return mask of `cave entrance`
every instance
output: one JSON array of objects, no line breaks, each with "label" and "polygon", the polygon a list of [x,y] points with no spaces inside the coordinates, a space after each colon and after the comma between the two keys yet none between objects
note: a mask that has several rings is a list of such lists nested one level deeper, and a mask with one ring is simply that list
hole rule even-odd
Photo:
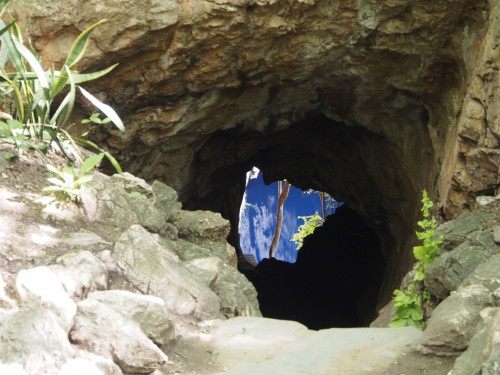
[{"label": "cave entrance", "polygon": [[[241,269],[257,289],[260,308],[264,317],[297,321],[312,329],[365,326],[375,318],[378,295],[383,276],[385,263],[377,236],[364,222],[360,215],[346,205],[333,201],[324,208],[317,192],[307,194],[292,186],[282,209],[283,219],[280,240],[275,256],[270,258],[268,251],[276,228],[277,195],[276,184],[264,185],[261,175],[254,167],[251,174],[247,174],[247,186],[240,213],[240,241],[244,262],[249,262]],[[331,214],[317,226],[313,233],[304,238],[299,251],[291,240],[298,227],[297,215],[324,215],[322,208]]]},{"label": "cave entrance", "polygon": [[[315,273],[325,287],[333,281],[340,283],[335,296],[323,307],[314,308],[311,304],[303,303],[303,309],[315,310],[315,315],[324,314],[326,318],[321,326],[344,326],[367,325],[373,314],[387,303],[414,261],[411,250],[415,240],[415,226],[419,213],[420,192],[426,185],[431,171],[432,155],[426,125],[428,118],[420,115],[420,106],[412,115],[412,127],[399,127],[397,131],[406,132],[401,144],[377,132],[367,128],[334,120],[321,113],[311,113],[287,127],[280,128],[279,122],[270,118],[267,127],[259,130],[249,130],[242,126],[217,132],[197,146],[190,165],[188,182],[179,193],[185,209],[200,209],[216,211],[231,222],[231,231],[228,241],[238,252],[240,270],[248,275],[248,265],[243,259],[238,231],[240,209],[245,189],[245,175],[254,165],[263,170],[265,183],[286,179],[301,190],[311,189],[326,192],[347,205],[345,210],[357,218],[351,228],[365,228],[360,237],[373,238],[372,254],[378,254],[374,259],[359,255],[347,244],[340,246],[339,260],[333,261],[330,267],[317,266]],[[349,318],[339,318],[336,323],[328,320],[334,305],[347,307]],[[328,294],[322,286],[308,290],[319,299],[328,300]],[[376,269],[376,274],[364,279],[360,276],[349,278],[359,269],[368,274]],[[367,291],[357,284],[369,285],[369,280],[376,280],[382,274],[383,279]],[[297,291],[306,287],[299,274],[294,288],[287,289]],[[293,318],[286,311],[292,307],[283,307],[281,318]],[[344,276],[344,281],[329,278],[331,273]],[[262,284],[269,288],[279,284],[275,281]],[[355,292],[345,292],[351,283]],[[362,264],[365,259],[370,259],[368,265]],[[342,272],[332,272],[339,266]],[[315,327],[314,323],[306,323],[311,327]],[[346,303],[339,304],[342,297]],[[292,269],[293,265],[282,266]],[[352,240],[356,240],[358,236],[353,235]],[[337,220],[334,214],[332,222]],[[337,230],[332,226],[333,234]]]}]

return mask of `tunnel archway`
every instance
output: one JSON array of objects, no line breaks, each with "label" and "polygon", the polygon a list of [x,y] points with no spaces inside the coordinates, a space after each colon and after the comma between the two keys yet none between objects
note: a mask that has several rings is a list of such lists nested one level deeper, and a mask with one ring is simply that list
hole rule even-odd
[{"label": "tunnel archway", "polygon": [[[321,113],[312,113],[285,129],[276,131],[275,127],[268,131],[245,131],[241,128],[218,132],[200,146],[193,159],[190,170],[190,182],[180,194],[186,209],[206,209],[221,212],[231,223],[232,228],[229,241],[238,250],[241,260],[241,251],[237,232],[240,206],[244,190],[245,173],[254,165],[263,171],[266,182],[287,179],[298,188],[324,191],[344,202],[360,217],[357,226],[364,225],[375,238],[373,243],[377,243],[376,273],[383,276],[377,283],[377,290],[370,290],[369,306],[356,310],[356,321],[336,323],[340,326],[366,324],[375,311],[386,303],[413,262],[410,250],[414,240],[415,224],[419,210],[420,191],[427,182],[426,178],[432,159],[426,125],[428,119],[424,107],[415,107],[410,115],[416,122],[413,126],[413,134],[405,148],[411,148],[412,152],[405,154],[400,145],[396,145],[387,138],[364,127],[349,125],[331,119]],[[352,269],[354,263],[348,265],[352,258],[344,261],[344,268]],[[345,303],[352,307],[358,303],[359,297],[357,293],[356,302]]]}]

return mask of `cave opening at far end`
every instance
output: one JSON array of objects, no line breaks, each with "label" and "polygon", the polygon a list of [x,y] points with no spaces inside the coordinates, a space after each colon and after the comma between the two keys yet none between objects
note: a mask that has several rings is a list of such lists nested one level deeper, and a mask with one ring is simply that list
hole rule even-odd
[{"label": "cave opening at far end", "polygon": [[[243,128],[235,128],[215,133],[196,149],[189,170],[189,182],[179,194],[185,209],[194,210],[202,209],[220,212],[232,224],[228,241],[236,250],[240,269],[256,286],[262,313],[267,317],[296,320],[313,329],[340,327],[368,326],[399,286],[404,276],[413,266],[411,247],[414,243],[415,224],[419,213],[419,193],[427,180],[428,165],[432,159],[425,124],[429,118],[415,114],[413,132],[403,149],[390,139],[363,127],[350,125],[330,119],[321,114],[311,114],[283,130],[249,131]],[[254,166],[262,170],[265,184],[286,179],[298,189],[324,191],[345,204],[306,240],[294,265],[269,258],[257,265],[250,265],[243,256],[238,230],[240,218],[240,210],[246,187],[245,175]]]},{"label": "cave opening at far end", "polygon": [[375,308],[384,272],[384,260],[376,234],[366,226],[360,215],[348,206],[344,204],[310,235],[305,238],[294,264],[267,257],[254,267],[246,267],[243,272],[256,288],[261,311],[264,317],[297,321],[312,329],[322,329],[334,327],[348,327],[367,326],[376,316]]}]

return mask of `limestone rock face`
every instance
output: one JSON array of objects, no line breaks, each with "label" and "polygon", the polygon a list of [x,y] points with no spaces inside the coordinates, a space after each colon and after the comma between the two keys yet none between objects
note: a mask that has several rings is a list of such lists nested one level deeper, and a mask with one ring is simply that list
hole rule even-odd
[{"label": "limestone rock face", "polygon": [[452,355],[460,352],[466,349],[469,341],[477,331],[477,327],[480,321],[480,316],[479,314],[482,309],[493,305],[492,297],[487,289],[481,285],[471,285],[466,287],[461,288],[437,306],[428,322],[427,326],[422,337],[419,341],[418,346],[423,353],[433,353],[439,355]]},{"label": "limestone rock face", "polygon": [[88,299],[78,304],[78,311],[73,328],[70,333],[71,341],[82,349],[112,360],[126,373],[151,373],[164,364],[169,358],[155,345],[147,337],[142,331],[139,324],[125,317],[111,307],[94,299]]},{"label": "limestone rock face", "polygon": [[78,67],[84,72],[119,62],[120,67],[90,87],[96,95],[115,107],[125,121],[127,133],[123,135],[103,127],[91,129],[92,139],[109,147],[127,170],[147,180],[159,179],[174,187],[187,208],[221,210],[230,187],[240,183],[245,172],[255,164],[263,170],[267,180],[286,178],[299,187],[323,190],[356,209],[379,235],[389,264],[383,293],[387,298],[411,265],[411,248],[421,189],[429,189],[447,218],[470,208],[474,195],[491,193],[498,187],[500,158],[498,47],[500,3],[496,0],[378,1],[364,0],[292,0],[170,1],[152,0],[140,5],[131,1],[54,1],[36,0],[29,3],[16,1],[11,9],[29,21],[31,39],[49,63],[60,64],[77,34],[103,17],[110,20],[95,31],[87,56]]},{"label": "limestone rock face", "polygon": [[136,288],[143,293],[157,296],[163,299],[168,309],[180,315],[188,315],[192,314],[199,318],[218,318],[220,307],[217,296],[207,287],[193,279],[188,269],[173,252],[167,248],[167,243],[161,239],[158,235],[150,233],[138,225],[134,225],[126,231],[122,235],[115,245],[113,253],[114,258],[125,276],[131,283]]},{"label": "limestone rock face", "polygon": [[482,323],[481,328],[474,336],[467,349],[456,361],[453,369],[449,375],[465,375],[477,373],[486,374],[494,374],[498,371],[500,359],[500,338],[498,334],[498,328],[500,325],[500,308],[486,308],[481,313]]}]

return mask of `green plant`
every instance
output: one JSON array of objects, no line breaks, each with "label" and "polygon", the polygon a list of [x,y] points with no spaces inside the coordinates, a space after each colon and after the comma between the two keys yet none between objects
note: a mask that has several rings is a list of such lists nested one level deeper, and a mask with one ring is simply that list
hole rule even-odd
[{"label": "green plant", "polygon": [[[18,132],[19,128],[15,126],[16,132],[1,136],[2,140],[9,140],[17,146],[33,148],[33,145],[44,145],[35,147],[39,151],[44,152],[52,142],[57,144],[62,153],[73,162],[66,152],[66,148],[62,143],[74,143],[67,131],[71,125],[67,125],[75,104],[77,89],[89,101],[110,119],[121,132],[125,131],[122,121],[113,109],[99,100],[79,85],[101,77],[113,70],[117,64],[96,72],[88,73],[79,73],[71,69],[83,58],[89,42],[90,35],[95,28],[107,20],[102,20],[89,27],[78,36],[69,51],[65,61],[60,69],[56,70],[52,67],[47,70],[43,69],[43,63],[41,58],[30,45],[25,46],[23,36],[15,18],[8,25],[0,18],[0,106],[9,113],[1,113],[8,116],[7,122],[2,122],[12,128],[8,121],[13,120],[22,125],[22,132]],[[0,11],[2,14],[9,0],[0,0]],[[101,124],[109,122],[102,119]],[[0,125],[5,131],[6,125]],[[104,155],[109,159],[109,154]]]},{"label": "green plant", "polygon": [[412,283],[406,291],[394,290],[394,307],[396,310],[395,314],[391,321],[390,326],[391,327],[414,326],[422,330],[422,323],[424,315],[422,304],[422,295],[416,290],[416,285]]},{"label": "green plant", "polygon": [[414,257],[419,261],[416,266],[415,270],[416,272],[415,279],[420,281],[424,280],[425,272],[425,268],[439,255],[443,238],[442,236],[437,236],[435,232],[437,225],[435,218],[430,214],[430,210],[433,206],[433,202],[429,198],[427,193],[424,189],[422,200],[422,208],[423,220],[417,222],[422,231],[416,231],[417,238],[422,241],[422,245],[413,247],[413,251]]},{"label": "green plant", "polygon": [[72,166],[63,167],[61,171],[50,164],[46,164],[46,168],[55,176],[47,179],[52,185],[45,188],[41,191],[55,195],[60,200],[68,200],[77,203],[81,203],[81,194],[86,185],[91,181],[92,176],[89,172],[103,159],[104,155],[103,153],[85,159],[80,168],[76,168]]},{"label": "green plant", "polygon": [[80,122],[83,124],[93,123],[98,124],[107,124],[107,123],[111,122],[111,118],[107,117],[103,119],[100,118],[100,114],[99,112],[95,112],[97,113],[93,113],[88,119],[84,119]]},{"label": "green plant", "polygon": [[443,236],[437,236],[435,232],[437,225],[435,218],[430,214],[430,210],[433,206],[433,202],[429,198],[425,189],[422,194],[422,208],[423,220],[417,222],[417,225],[423,230],[416,232],[418,239],[422,241],[422,245],[416,246],[413,249],[414,256],[418,261],[414,268],[415,274],[413,279],[407,289],[403,291],[399,290],[395,290],[393,299],[396,312],[390,323],[389,327],[414,326],[422,330],[422,324],[424,317],[423,302],[430,301],[430,293],[424,289],[423,282],[425,275],[425,269],[439,254],[443,240]]},{"label": "green plant", "polygon": [[298,227],[298,232],[293,235],[291,241],[295,243],[298,251],[303,245],[304,238],[313,233],[315,229],[323,224],[323,218],[319,215],[317,211],[314,215],[306,216],[299,216],[298,218],[304,221],[304,223]]}]

